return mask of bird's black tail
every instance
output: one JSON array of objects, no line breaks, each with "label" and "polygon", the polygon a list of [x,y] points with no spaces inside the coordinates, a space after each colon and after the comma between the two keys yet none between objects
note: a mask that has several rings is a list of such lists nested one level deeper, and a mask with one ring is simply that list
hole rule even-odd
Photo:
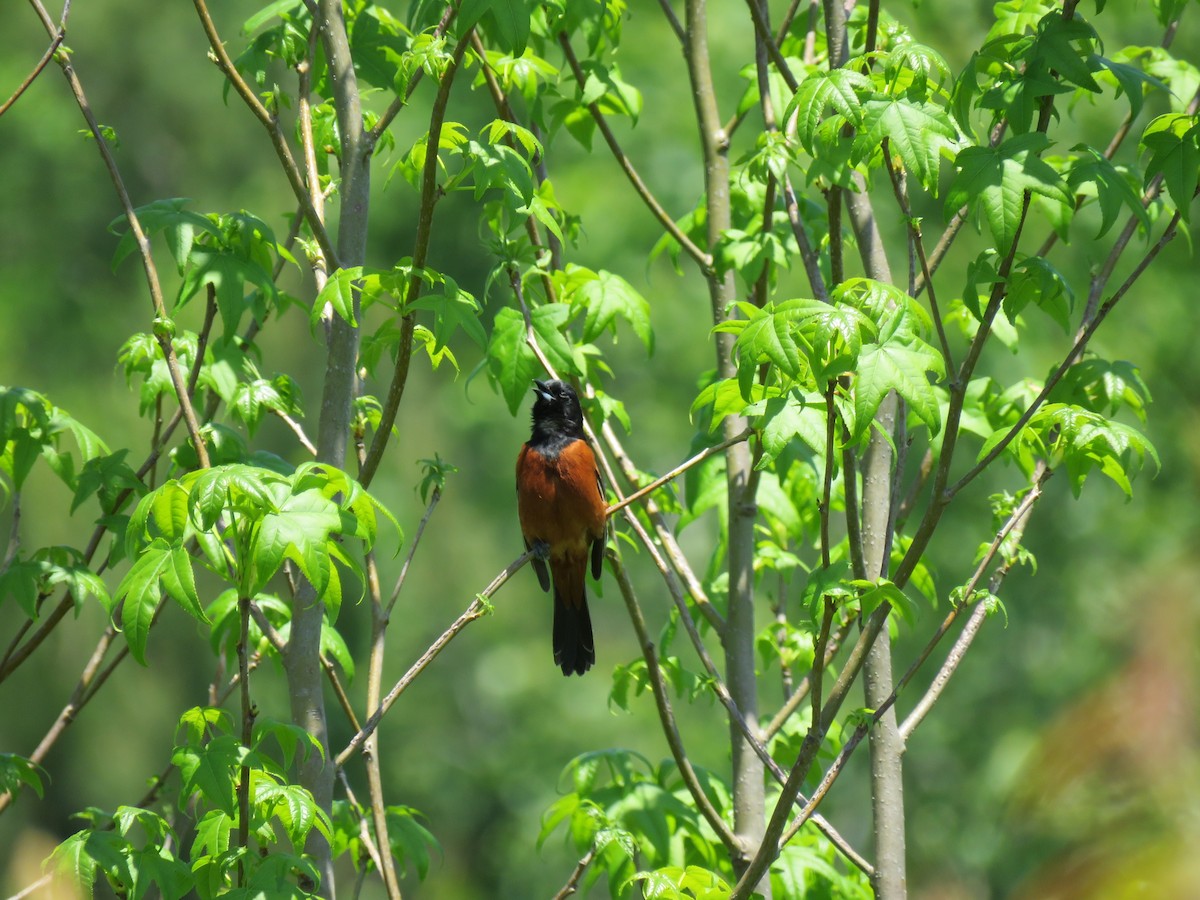
[{"label": "bird's black tail", "polygon": [[593,635],[586,595],[580,590],[578,603],[567,604],[556,585],[553,622],[553,661],[561,668],[564,675],[583,674],[595,663],[595,655]]}]

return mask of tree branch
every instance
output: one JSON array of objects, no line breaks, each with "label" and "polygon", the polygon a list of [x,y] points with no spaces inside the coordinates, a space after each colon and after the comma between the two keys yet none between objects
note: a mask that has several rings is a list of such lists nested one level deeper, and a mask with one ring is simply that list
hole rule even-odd
[{"label": "tree branch", "polygon": [[442,77],[431,113],[423,172],[421,193],[412,258],[412,274],[401,308],[404,312],[398,346],[399,350],[387,396],[382,408],[380,420],[360,472],[360,481],[366,488],[373,479],[389,439],[407,383],[415,325],[415,314],[410,308],[417,298],[422,283],[421,273],[426,261],[431,238],[434,208],[440,195],[437,182],[440,138],[451,88],[471,36],[469,31],[456,45],[451,62]]},{"label": "tree branch", "polygon": [[[712,257],[695,244],[679,227],[657,200],[653,193],[641,178],[629,157],[625,154],[597,104],[591,103],[588,108],[615,159],[634,189],[645,205],[664,229],[704,271],[712,267]],[[569,65],[578,83],[582,86],[587,80],[566,34],[559,34],[559,40]]]}]

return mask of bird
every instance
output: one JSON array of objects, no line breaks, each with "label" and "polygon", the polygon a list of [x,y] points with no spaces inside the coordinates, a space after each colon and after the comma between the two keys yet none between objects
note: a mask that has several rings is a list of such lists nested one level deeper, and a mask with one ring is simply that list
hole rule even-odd
[{"label": "bird", "polygon": [[543,592],[553,588],[554,602],[552,636],[554,660],[565,676],[585,673],[595,662],[594,641],[585,587],[589,558],[593,579],[600,577],[607,534],[607,502],[595,455],[584,435],[582,410],[575,390],[562,380],[533,381],[532,435],[519,452],[516,468],[518,515],[526,550],[533,550],[532,564]]}]

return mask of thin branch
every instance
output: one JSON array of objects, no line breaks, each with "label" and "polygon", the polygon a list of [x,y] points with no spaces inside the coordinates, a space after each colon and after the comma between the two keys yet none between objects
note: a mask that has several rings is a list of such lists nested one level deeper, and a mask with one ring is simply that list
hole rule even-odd
[{"label": "thin branch", "polygon": [[[653,193],[641,178],[632,162],[621,147],[602,112],[596,103],[592,103],[587,107],[618,164],[644,204],[664,229],[704,271],[711,269],[713,262],[712,257],[693,242],[679,227],[658,201]],[[559,41],[578,84],[582,86],[587,79],[566,35],[559,34]]]},{"label": "thin branch", "polygon": [[755,31],[756,42],[760,43],[769,55],[776,68],[792,93],[797,90],[799,83],[792,72],[789,65],[783,56],[771,31],[770,25],[758,0],[746,0],[746,4],[750,11]]},{"label": "thin branch", "polygon": [[[892,708],[900,692],[911,678],[915,668],[911,668],[904,677],[898,681],[887,698],[874,711],[868,720],[859,724],[823,777],[816,790],[802,811],[779,837],[778,843],[773,847],[774,856],[792,839],[803,825],[813,814],[816,808],[843,769],[853,751],[876,723]],[[992,558],[1004,539],[1023,519],[1037,498],[1033,496],[1020,516],[1013,515],[992,546]],[[934,641],[945,632],[939,629]]]},{"label": "thin branch", "polygon": [[[883,158],[896,199],[905,221],[912,244],[920,264],[921,277],[928,291],[931,317],[933,318],[947,372],[953,371],[955,367],[952,353],[933,286],[932,275],[924,247],[924,243],[919,219],[913,215],[902,177],[902,172],[898,172],[892,161],[889,149],[889,138],[883,138]],[[917,297],[915,282],[910,291],[912,296]]]},{"label": "thin branch", "polygon": [[750,429],[742,433],[703,450],[645,486],[608,507],[605,516],[610,516],[677,478],[691,468],[708,458],[721,452],[733,445],[748,440],[753,433]]},{"label": "thin branch", "polygon": [[[238,600],[240,626],[237,647],[241,708],[241,741],[244,748],[252,747],[253,725],[256,713],[250,697],[249,680],[249,630],[251,598],[242,595]],[[236,791],[238,814],[237,846],[244,852],[249,852],[250,816],[250,778],[251,768],[247,762],[240,766]],[[239,859],[237,870],[237,886],[245,886],[244,860]]]},{"label": "thin branch", "polygon": [[[795,691],[781,707],[763,731],[763,740],[770,740],[779,731],[808,695],[811,688],[811,674],[800,681],[800,683]],[[827,640],[824,658],[824,667],[828,668],[850,632],[853,620],[847,619]],[[816,664],[816,658],[814,654],[814,669]]]},{"label": "thin branch", "polygon": [[65,0],[64,7],[57,30],[53,33],[51,42],[41,58],[31,71],[14,92],[0,107],[0,116],[4,115],[33,83],[52,59],[65,38],[66,24],[72,0]]},{"label": "thin branch", "polygon": [[449,101],[450,91],[472,33],[470,30],[456,45],[450,63],[442,77],[431,112],[416,231],[412,256],[412,273],[402,307],[404,312],[398,346],[399,350],[387,396],[382,407],[380,421],[361,468],[359,480],[365,488],[372,481],[390,437],[407,382],[415,325],[415,313],[410,311],[422,284],[421,276],[431,241],[434,208],[440,195],[437,179],[438,173],[440,135]]},{"label": "thin branch", "polygon": [[[352,787],[344,769],[338,771],[338,779],[346,795],[347,800],[357,819],[359,827],[358,834],[364,845],[377,871],[382,871],[383,863],[379,848],[370,830],[365,812]],[[364,872],[367,867],[363,866]]]},{"label": "thin branch", "polygon": [[685,30],[682,24],[670,4],[670,0],[659,0],[659,4],[669,25],[679,41],[682,48],[685,53],[687,52],[687,38]]},{"label": "thin branch", "polygon": [[[389,900],[400,900],[401,894],[394,858],[391,852],[380,761],[379,734],[377,729],[362,743],[375,833],[379,835],[382,863],[381,874]],[[369,552],[366,557],[367,587],[371,605],[371,648],[369,656],[366,707],[369,713],[375,713],[380,707],[388,621],[388,615],[384,608],[377,564],[374,552]]]},{"label": "thin branch", "polygon": [[[382,135],[390,125],[393,120],[406,105],[422,79],[424,74],[424,69],[418,69],[413,75],[403,96],[397,96],[392,102],[373,128],[366,135],[369,148],[373,149]],[[444,36],[458,11],[457,4],[448,4],[433,33],[435,38]]]},{"label": "thin branch", "polygon": [[565,884],[554,896],[551,900],[565,900],[577,892],[579,883],[584,873],[595,857],[597,850],[594,844],[579,860]]},{"label": "thin branch", "polygon": [[[718,634],[723,633],[725,620],[712,603],[679,545],[661,510],[651,497],[646,497],[644,508],[670,564],[683,583],[687,591],[699,610]],[[615,431],[609,422],[605,420],[600,428],[605,444],[616,459],[627,481],[632,485],[639,483],[638,470],[628,455]]]},{"label": "thin branch", "polygon": [[374,731],[400,695],[411,683],[467,625],[487,614],[490,608],[490,598],[533,556],[531,551],[523,554],[498,574],[467,608],[427,649],[382,699],[380,706],[367,720],[345,747],[335,758],[336,765],[342,766]]},{"label": "thin branch", "polygon": [[252,113],[265,127],[294,194],[302,209],[314,236],[328,264],[334,268],[340,267],[339,255],[324,225],[323,219],[314,206],[303,173],[297,164],[277,116],[267,110],[254,91],[241,75],[227,52],[209,12],[205,0],[193,0],[202,27],[209,41],[213,59]]},{"label": "thin branch", "polygon": [[416,551],[426,527],[437,505],[440,501],[442,492],[440,488],[434,487],[425,511],[413,537],[409,552],[402,566],[391,594],[386,610],[389,617],[398,599],[404,584]]},{"label": "thin branch", "polygon": [[821,271],[819,255],[811,245],[800,214],[799,201],[789,177],[785,176],[783,184],[786,213],[804,265],[805,271],[816,299],[824,303],[830,303],[828,291]]},{"label": "thin branch", "polygon": [[640,605],[626,571],[614,553],[610,557],[612,569],[628,611],[646,664],[651,687],[663,732],[682,779],[699,811],[731,855],[739,854],[738,839],[712,804],[699,781],[682,743],[655,649],[648,633]]},{"label": "thin branch", "polygon": [[[952,610],[904,678],[898,688],[907,683],[918,666],[924,663],[934,646],[965,606],[971,602],[979,581],[1004,542],[1012,538],[1019,540],[1034,506],[1042,494],[1043,485],[1051,472],[1043,461],[1035,474],[1033,486],[997,534],[963,592],[963,603]],[[967,650],[989,612],[986,603],[976,603],[967,623],[929,687],[899,728],[901,736],[905,743],[933,707],[964,657]],[[998,569],[989,585],[990,593],[995,594],[1000,581],[1011,567],[1012,561],[1008,560]]]},{"label": "thin branch", "polygon": [[[149,240],[142,227],[110,148],[92,111],[81,82],[68,55],[59,52],[56,59],[86,122],[90,133],[106,167],[138,249],[156,318],[164,323],[164,327],[155,327],[154,336],[163,353],[173,387],[196,452],[199,466],[206,469],[209,465],[208,454],[169,331],[165,324],[169,318]],[[40,0],[30,0],[51,35],[55,34],[53,26]]]},{"label": "thin branch", "polygon": [[300,423],[287,413],[282,410],[271,408],[270,411],[283,421],[293,433],[306,451],[311,455],[316,457],[318,453],[318,449],[308,437]]},{"label": "thin branch", "polygon": [[1095,332],[1152,261],[1175,236],[1182,214],[1177,210],[1158,241],[1150,248],[1116,292],[1097,311],[1095,316],[1086,324],[1064,359],[1047,380],[1043,388],[1001,440],[974,466],[956,482],[944,490],[947,500],[955,495],[972,481],[998,457],[1016,437],[1046,400],[1055,387],[1083,352]]}]

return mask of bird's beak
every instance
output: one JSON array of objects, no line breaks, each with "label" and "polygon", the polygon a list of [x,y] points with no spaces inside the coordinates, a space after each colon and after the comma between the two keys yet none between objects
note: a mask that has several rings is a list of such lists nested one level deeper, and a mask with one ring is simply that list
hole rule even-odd
[{"label": "bird's beak", "polygon": [[535,379],[533,391],[542,399],[547,401],[551,399],[552,395],[545,382]]}]

